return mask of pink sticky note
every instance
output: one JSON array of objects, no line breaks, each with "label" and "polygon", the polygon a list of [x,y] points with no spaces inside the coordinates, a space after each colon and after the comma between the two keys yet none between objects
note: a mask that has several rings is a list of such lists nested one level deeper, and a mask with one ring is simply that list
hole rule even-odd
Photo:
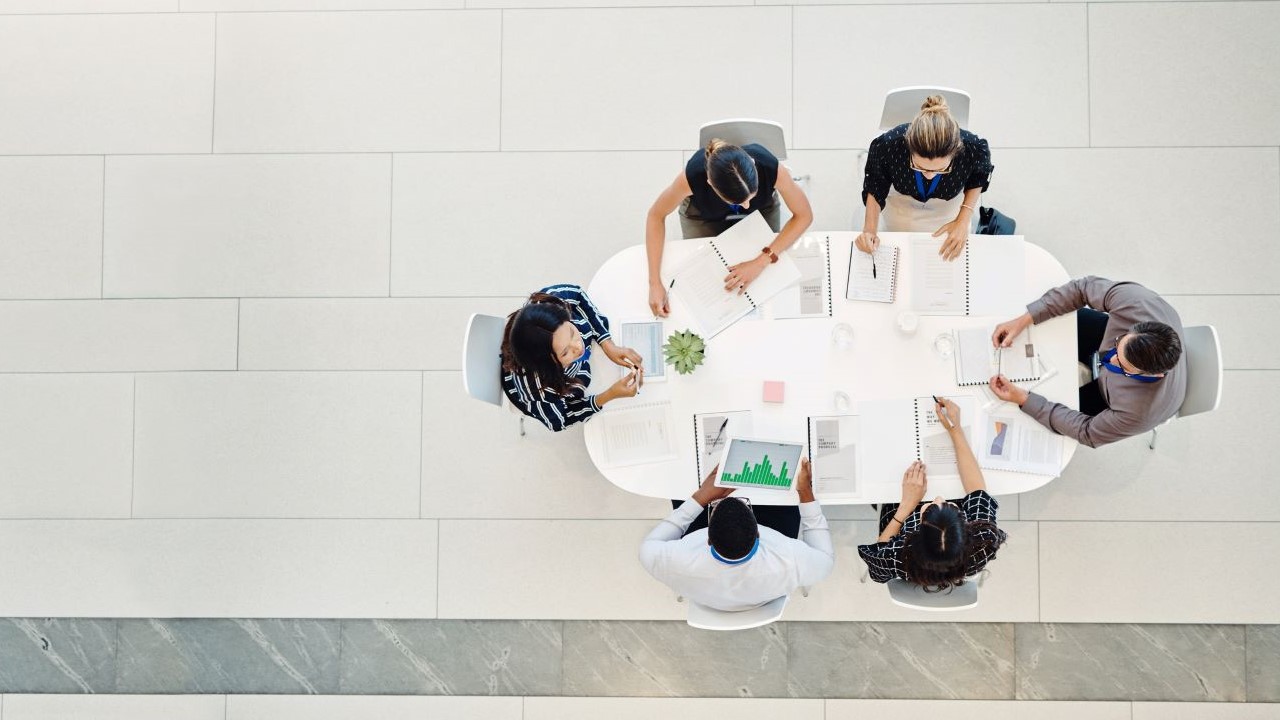
[{"label": "pink sticky note", "polygon": [[773,403],[782,403],[784,400],[784,394],[785,384],[781,381],[764,381],[763,386],[763,401]]}]

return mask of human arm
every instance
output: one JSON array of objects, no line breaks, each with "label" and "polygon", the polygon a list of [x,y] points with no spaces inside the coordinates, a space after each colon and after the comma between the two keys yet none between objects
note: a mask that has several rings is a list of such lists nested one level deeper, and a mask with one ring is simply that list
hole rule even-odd
[{"label": "human arm", "polygon": [[[776,237],[767,247],[773,255],[780,255],[795,244],[812,222],[813,214],[807,197],[791,176],[790,172],[784,165],[779,165],[775,188],[793,215],[782,228]],[[743,292],[772,262],[771,255],[763,252],[752,259],[733,265],[726,279],[726,290],[738,289]]]},{"label": "human arm", "polygon": [[1028,396],[1020,405],[1021,409],[1053,432],[1072,438],[1089,447],[1095,448],[1147,431],[1153,424],[1148,419],[1130,412],[1108,408],[1093,417],[1046,398],[1036,393],[1022,391]]},{"label": "human arm", "polygon": [[886,165],[887,161],[886,143],[881,136],[871,143],[864,169],[864,182],[861,196],[865,207],[862,231],[855,240],[856,247],[863,252],[872,253],[878,248],[880,241],[878,234],[879,219],[891,185],[891,179]]},{"label": "human arm", "polygon": [[904,524],[922,500],[927,489],[927,479],[925,467],[920,461],[915,461],[908,467],[903,476],[901,501],[894,517],[890,519],[877,539],[877,543],[884,543],[901,533]]},{"label": "human arm", "polygon": [[955,448],[958,468],[965,494],[986,489],[985,480],[974,454],[963,432],[960,407],[949,399],[944,399],[934,407],[940,422],[946,430]]},{"label": "human arm", "polygon": [[972,217],[982,192],[980,186],[965,190],[961,207],[955,219],[941,226],[932,236],[945,238],[939,250],[939,255],[948,261],[956,259],[963,249],[968,239]]},{"label": "human arm", "polygon": [[585,389],[578,386],[571,386],[569,395],[563,396],[550,392],[540,392],[530,378],[510,372],[503,379],[503,389],[511,403],[524,414],[538,421],[553,432],[558,432],[570,426],[590,419],[612,398],[603,393],[599,395],[587,395]]},{"label": "human arm", "polygon": [[617,365],[625,367],[636,368],[640,368],[643,360],[642,356],[635,350],[628,347],[620,346],[613,342],[612,338],[607,338],[599,344],[602,350],[609,359]]},{"label": "human arm", "polygon": [[661,264],[665,239],[665,231],[666,217],[678,208],[684,199],[693,193],[683,170],[670,185],[664,189],[648,210],[646,218],[645,239],[648,270],[649,306],[654,315],[665,318],[670,311],[667,293],[667,286],[663,284],[661,276]]},{"label": "human arm", "polygon": [[730,488],[718,488],[713,484],[718,468],[718,464],[706,477],[700,487],[690,498],[652,529],[642,542],[640,550],[640,561],[647,571],[654,574],[661,561],[666,544],[681,539],[690,525],[711,501],[727,496],[734,491]]},{"label": "human arm", "polygon": [[825,579],[834,567],[835,557],[829,526],[820,506],[813,493],[811,465],[806,458],[802,458],[797,477],[797,490],[800,502],[799,511],[801,520],[800,539],[808,548],[798,565],[798,574],[800,585],[806,587]]}]

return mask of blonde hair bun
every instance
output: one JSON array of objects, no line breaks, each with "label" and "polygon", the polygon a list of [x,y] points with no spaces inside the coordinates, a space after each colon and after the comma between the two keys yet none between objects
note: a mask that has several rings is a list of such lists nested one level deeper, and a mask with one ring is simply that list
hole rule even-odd
[{"label": "blonde hair bun", "polygon": [[720,138],[712,138],[705,147],[705,152],[708,157],[713,156],[720,150],[731,147],[730,143]]},{"label": "blonde hair bun", "polygon": [[940,95],[932,95],[927,97],[921,107],[921,112],[949,112],[949,108],[945,98]]}]

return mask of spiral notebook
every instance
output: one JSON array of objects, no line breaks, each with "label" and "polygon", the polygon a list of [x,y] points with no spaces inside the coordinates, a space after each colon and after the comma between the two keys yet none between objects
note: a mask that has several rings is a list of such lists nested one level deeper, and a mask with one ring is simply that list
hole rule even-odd
[{"label": "spiral notebook", "polygon": [[856,246],[851,244],[846,298],[850,300],[892,303],[896,301],[897,279],[900,252],[899,247],[882,243],[874,252],[874,263],[872,255],[858,250]]},{"label": "spiral notebook", "polygon": [[1025,283],[1025,243],[1022,236],[976,236],[970,238],[960,256],[950,262],[937,255],[944,238],[935,238],[927,234],[913,234],[911,238],[912,310],[923,315],[941,315],[1004,316],[1023,312],[1027,301]]},{"label": "spiral notebook", "polygon": [[[925,463],[930,477],[958,477],[959,473],[953,443],[934,413],[933,397],[924,397],[866,401],[857,404],[856,412],[860,420],[860,444],[876,451],[862,453],[859,462],[859,476],[871,483],[900,482],[903,472],[912,462],[919,460]],[[962,429],[967,438],[972,436],[971,428],[976,409],[975,399],[968,395],[947,397],[959,406]]]},{"label": "spiral notebook", "polygon": [[833,497],[857,497],[859,492],[857,467],[858,461],[857,451],[860,433],[859,418],[853,415],[837,415],[833,416],[812,416],[808,418],[808,445],[814,494],[824,501]]},{"label": "spiral notebook", "polygon": [[795,264],[800,273],[800,278],[797,283],[778,294],[769,304],[773,318],[797,318],[828,317],[832,316],[831,263],[829,239],[805,236],[785,253]]},{"label": "spiral notebook", "polygon": [[745,292],[725,291],[725,279],[733,265],[759,257],[762,248],[772,243],[776,236],[759,213],[751,213],[716,238],[707,239],[671,273],[670,295],[696,327],[696,331],[705,339],[713,337],[799,281],[802,275],[787,252],[780,255],[778,262],[770,265],[753,281]]},{"label": "spiral notebook", "polygon": [[1026,329],[1014,339],[1010,347],[995,348],[992,341],[995,325],[960,329],[954,331],[956,350],[954,354],[957,386],[986,385],[990,378],[998,374],[1004,374],[1011,382],[1027,382],[1039,380],[1043,371],[1042,364],[1031,339],[1031,328]]},{"label": "spiral notebook", "polygon": [[735,410],[731,411],[700,413],[694,415],[696,484],[700,485],[704,478],[704,474],[710,472],[720,457],[730,437],[737,436],[750,436],[754,434],[753,418],[750,410]]}]

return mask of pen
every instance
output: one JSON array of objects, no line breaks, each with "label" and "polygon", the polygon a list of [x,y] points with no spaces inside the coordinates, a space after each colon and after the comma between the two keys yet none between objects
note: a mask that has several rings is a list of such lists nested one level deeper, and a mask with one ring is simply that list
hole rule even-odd
[{"label": "pen", "polygon": [[718,446],[723,435],[724,431],[727,426],[729,420],[726,416],[715,437],[709,445],[708,449],[712,449]]},{"label": "pen", "polygon": [[674,286],[675,279],[673,278],[669,285],[669,290],[673,288]]},{"label": "pen", "polygon": [[877,279],[877,268],[875,260],[874,250],[870,254],[872,263],[873,279]]},{"label": "pen", "polygon": [[[941,417],[946,419],[947,423],[949,423],[950,419],[945,406],[942,401],[935,395],[930,397],[932,397],[941,409],[940,412]],[[947,425],[944,423],[944,427]]]}]

